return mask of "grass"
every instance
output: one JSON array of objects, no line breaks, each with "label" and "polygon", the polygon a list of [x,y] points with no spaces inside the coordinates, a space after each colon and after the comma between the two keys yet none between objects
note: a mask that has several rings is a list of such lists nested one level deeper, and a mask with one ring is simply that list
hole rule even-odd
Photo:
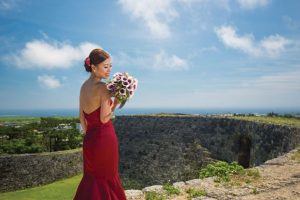
[{"label": "grass", "polygon": [[156,192],[146,192],[145,195],[145,199],[148,200],[166,200],[166,199],[163,195],[159,194]]},{"label": "grass", "polygon": [[261,176],[258,170],[256,169],[246,169],[241,172],[237,174],[230,175],[230,182],[227,184],[230,186],[240,186],[244,184],[244,183],[249,184],[256,181],[260,179]]},{"label": "grass", "polygon": [[[166,200],[166,195],[160,194],[156,192],[145,192],[145,196],[146,200]],[[163,189],[167,192],[167,196],[175,194],[173,195],[179,195],[180,193],[179,189],[176,188],[168,182],[163,184]]]},{"label": "grass", "polygon": [[[0,193],[0,200],[38,200],[42,199],[45,200],[72,200],[75,195],[76,191],[81,179],[82,179],[83,174],[81,174],[76,176],[58,181],[45,185],[11,192]],[[151,194],[145,194],[148,195],[148,200],[164,200],[167,199],[163,196],[159,194],[155,194],[149,193]],[[132,188],[132,185],[125,181],[124,183],[122,180],[122,184],[125,190],[128,188]],[[172,187],[167,187],[167,191],[173,193],[174,191]]]},{"label": "grass", "polygon": [[180,190],[176,188],[171,184],[170,183],[166,183],[164,184],[163,185],[163,189],[167,191],[168,195],[173,195],[173,194],[177,195],[180,194]]},{"label": "grass", "polygon": [[259,194],[258,190],[256,189],[258,188],[253,188],[252,193],[256,195],[257,194]]},{"label": "grass", "polygon": [[193,198],[202,196],[206,196],[207,193],[206,192],[204,189],[198,189],[190,188],[186,190],[186,194],[187,192],[189,196],[188,195],[188,200],[191,200]]},{"label": "grass", "polygon": [[291,118],[280,116],[273,117],[269,116],[231,116],[227,118],[230,118],[242,120],[253,121],[257,122],[268,123],[280,125],[284,125],[291,126],[295,127],[300,128],[300,119],[298,118]]},{"label": "grass", "polygon": [[0,200],[37,200],[41,199],[46,200],[69,200],[73,199],[74,195],[82,177],[82,174],[81,174],[70,178],[69,178],[52,183],[47,185],[41,186],[36,187],[28,189],[20,190],[12,192],[0,193]]}]

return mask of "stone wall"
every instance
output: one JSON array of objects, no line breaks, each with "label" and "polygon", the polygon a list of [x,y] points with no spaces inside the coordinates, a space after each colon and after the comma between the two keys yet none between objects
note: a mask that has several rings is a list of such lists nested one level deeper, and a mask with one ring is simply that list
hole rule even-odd
[{"label": "stone wall", "polygon": [[47,184],[63,178],[71,177],[78,174],[82,171],[82,148],[78,149],[72,150],[45,153],[27,154],[23,154],[3,156],[0,157],[0,192],[9,191],[37,186]]},{"label": "stone wall", "polygon": [[[117,116],[114,125],[119,143],[119,170],[122,181],[126,185],[131,185],[136,189],[140,189],[146,186],[158,184],[168,181],[172,182],[189,180],[198,177],[198,172],[200,168],[216,160],[234,161],[238,161],[243,164],[251,166],[255,166],[280,155],[293,149],[300,143],[300,129],[284,126],[231,119],[224,117],[194,116],[187,115],[177,116],[149,116]],[[52,182],[64,178],[73,176],[82,172],[82,149],[78,149],[71,151],[46,153],[38,154],[29,154],[0,157],[0,176],[1,182],[0,191],[6,191],[35,186]]]},{"label": "stone wall", "polygon": [[183,181],[198,177],[199,168],[215,160],[224,160],[230,162],[237,161],[241,164],[248,162],[248,166],[255,166],[280,155],[296,147],[300,142],[300,129],[284,126],[263,123],[259,123],[242,120],[237,120],[224,117],[213,117],[181,115],[183,116],[117,116],[115,123],[115,129],[119,139],[120,151],[120,172],[123,182],[129,181],[138,188],[162,183],[169,180],[173,182],[182,180]]}]

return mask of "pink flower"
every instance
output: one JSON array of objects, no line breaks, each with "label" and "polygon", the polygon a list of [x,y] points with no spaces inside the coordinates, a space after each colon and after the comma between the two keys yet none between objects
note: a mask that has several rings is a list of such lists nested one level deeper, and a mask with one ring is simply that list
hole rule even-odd
[{"label": "pink flower", "polygon": [[[135,90],[137,87],[137,79],[136,79],[128,74],[129,73],[124,72],[122,73],[118,72],[113,75],[113,79],[110,80],[107,84],[107,89],[114,95],[112,96],[116,97],[124,102],[124,105],[126,101],[134,95]],[[124,106],[120,106],[119,108],[123,107]]]},{"label": "pink flower", "polygon": [[118,72],[114,74],[113,77],[121,77],[122,75],[122,73]]},{"label": "pink flower", "polygon": [[126,81],[122,81],[122,85],[126,87],[130,84]]},{"label": "pink flower", "polygon": [[90,58],[88,56],[85,60],[86,65],[90,66]]},{"label": "pink flower", "polygon": [[107,83],[107,89],[109,90],[113,90],[115,86],[114,85],[113,83],[109,83],[108,85]]}]

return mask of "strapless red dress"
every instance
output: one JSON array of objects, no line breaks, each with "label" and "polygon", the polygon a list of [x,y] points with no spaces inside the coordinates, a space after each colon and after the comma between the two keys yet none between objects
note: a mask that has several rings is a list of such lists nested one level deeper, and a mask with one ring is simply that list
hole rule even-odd
[{"label": "strapless red dress", "polygon": [[125,192],[120,180],[118,170],[118,163],[119,159],[118,152],[118,140],[111,120],[103,124],[100,120],[100,107],[88,114],[84,112],[87,123],[87,130],[83,140],[83,177],[78,187],[73,200],[126,200]]}]

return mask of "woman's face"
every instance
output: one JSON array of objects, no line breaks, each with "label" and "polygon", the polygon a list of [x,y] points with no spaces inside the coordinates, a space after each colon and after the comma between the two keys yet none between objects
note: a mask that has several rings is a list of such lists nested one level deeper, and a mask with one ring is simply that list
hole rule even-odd
[{"label": "woman's face", "polygon": [[111,72],[112,66],[111,58],[110,57],[106,59],[106,60],[101,63],[97,65],[98,66],[93,69],[95,69],[94,74],[98,77],[100,77],[106,79],[108,78]]}]

